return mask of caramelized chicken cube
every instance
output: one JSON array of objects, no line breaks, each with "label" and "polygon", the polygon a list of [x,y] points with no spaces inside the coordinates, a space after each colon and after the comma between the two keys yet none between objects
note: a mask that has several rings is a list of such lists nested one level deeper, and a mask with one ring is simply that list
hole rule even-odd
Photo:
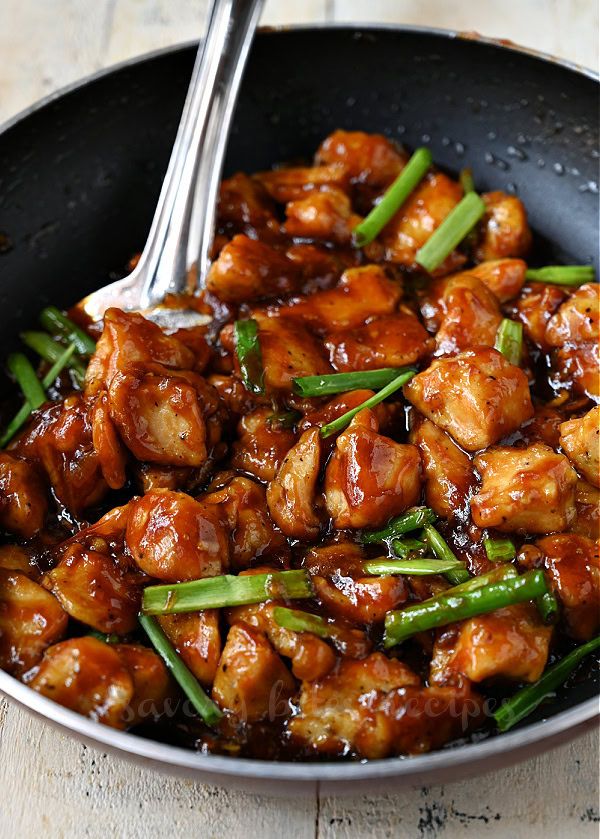
[{"label": "caramelized chicken cube", "polygon": [[280,310],[283,315],[290,314],[322,331],[330,331],[336,329],[353,329],[363,326],[367,318],[391,314],[395,311],[402,294],[402,287],[398,282],[389,278],[383,267],[376,265],[366,265],[361,267],[348,269],[343,274],[338,284],[332,289],[317,292],[307,297],[291,301],[290,305]]},{"label": "caramelized chicken cube", "polygon": [[575,518],[575,490],[577,475],[564,455],[555,453],[551,448],[541,443],[535,443],[524,449],[497,447],[476,456],[474,463],[482,478],[481,490],[471,499],[472,519],[479,528],[493,527],[503,532],[525,531],[532,533],[541,533],[566,530]]},{"label": "caramelized chicken cube", "polygon": [[282,391],[291,391],[294,378],[328,373],[332,372],[324,347],[309,331],[303,324],[301,318],[267,317],[257,317],[259,325],[259,339],[263,363],[265,387],[268,393]]},{"label": "caramelized chicken cube", "polygon": [[600,539],[600,490],[583,480],[579,480],[576,485],[575,496],[577,515],[575,520],[571,527],[574,532],[592,539],[596,540]]},{"label": "caramelized chicken cube", "polygon": [[40,475],[33,465],[3,451],[0,455],[0,527],[24,539],[31,538],[43,528],[48,508],[47,493]]},{"label": "caramelized chicken cube", "polygon": [[244,303],[264,298],[288,294],[297,289],[299,277],[294,265],[282,252],[263,242],[238,234],[221,251],[218,257],[211,265],[206,282],[207,290],[226,303]]},{"label": "caramelized chicken cube", "polygon": [[165,490],[155,490],[140,498],[131,501],[126,533],[127,546],[135,562],[148,575],[167,582],[185,581],[220,575],[229,567],[229,547],[226,528],[218,510],[214,506],[200,503],[184,493]]},{"label": "caramelized chicken cube", "polygon": [[137,616],[140,607],[141,591],[139,584],[131,573],[125,571],[109,556],[99,551],[85,548],[76,543],[67,548],[58,564],[45,575],[43,583],[55,596],[69,615],[79,621],[101,632],[123,634],[134,631],[138,625]]},{"label": "caramelized chicken cube", "polygon": [[492,445],[513,432],[534,415],[527,377],[523,371],[510,363],[495,349],[482,347],[462,352],[453,357],[435,360],[430,367],[413,378],[404,388],[405,396],[418,410],[451,435],[460,446],[468,451],[476,451]]},{"label": "caramelized chicken cube", "polygon": [[525,335],[542,350],[547,351],[550,346],[546,339],[546,328],[551,319],[568,296],[568,292],[565,288],[552,284],[534,283],[525,288],[515,304],[516,317],[523,323]]},{"label": "caramelized chicken cube", "polygon": [[147,374],[140,378],[131,374],[117,373],[112,380],[109,391],[110,414],[126,446],[137,459],[165,465],[196,467],[201,466],[207,458],[206,439],[206,425],[197,391],[191,383],[176,377]]},{"label": "caramelized chicken cube", "polygon": [[153,651],[141,645],[135,644],[115,644],[112,648],[116,651],[131,676],[133,683],[133,695],[128,706],[122,716],[123,722],[128,726],[136,725],[143,722],[154,721],[173,709],[171,701],[174,697],[174,686],[168,670],[161,658]]},{"label": "caramelized chicken cube", "polygon": [[408,310],[373,319],[363,326],[329,333],[326,338],[325,344],[329,351],[331,364],[340,372],[377,369],[384,367],[398,367],[413,364],[430,354],[433,348],[433,342],[415,315]]},{"label": "caramelized chicken cube", "polygon": [[478,262],[500,259],[510,257],[522,257],[526,256],[531,246],[532,236],[528,223],[526,210],[522,202],[518,197],[499,191],[482,194],[486,207],[486,213],[481,223],[481,239],[475,251],[475,257]]},{"label": "caramelized chicken cube", "polygon": [[546,575],[561,604],[568,633],[571,637],[582,641],[587,640],[596,634],[600,625],[600,563],[598,542],[575,533],[563,533],[546,536],[537,541],[536,545],[542,553]]},{"label": "caramelized chicken cube", "polygon": [[523,286],[526,277],[527,265],[524,260],[515,258],[502,258],[482,262],[470,269],[468,273],[481,281],[494,295],[500,303],[504,303],[517,297]]},{"label": "caramelized chicken cube", "polygon": [[597,404],[600,400],[600,343],[596,341],[579,345],[562,347],[553,353],[553,366],[555,370],[555,381],[558,386],[572,387],[573,393],[593,399]]},{"label": "caramelized chicken cube", "polygon": [[431,664],[430,679],[433,684],[453,684],[466,677],[471,681],[478,682],[492,678],[501,678],[519,682],[535,682],[541,677],[547,663],[552,627],[543,625],[536,607],[529,603],[522,603],[478,616],[454,625],[441,633],[435,642]]},{"label": "caramelized chicken cube", "polygon": [[560,427],[560,445],[580,474],[596,487],[600,487],[600,405],[589,411],[584,417],[563,422]]},{"label": "caramelized chicken cube", "polygon": [[567,343],[580,344],[597,341],[599,337],[600,307],[600,285],[596,283],[588,283],[580,287],[562,304],[558,310],[550,319],[546,327],[546,340],[550,346],[561,347]]},{"label": "caramelized chicken cube", "polygon": [[221,636],[219,622],[219,611],[215,609],[208,609],[203,611],[169,615],[162,615],[157,617],[159,624],[181,658],[193,674],[203,685],[210,687],[214,680],[221,653]]},{"label": "caramelized chicken cube", "polygon": [[282,228],[290,236],[328,241],[340,244],[350,244],[353,229],[361,222],[361,217],[353,213],[350,198],[341,190],[331,186],[289,202],[286,207],[286,221]]},{"label": "caramelized chicken cube", "polygon": [[481,280],[472,274],[461,273],[445,280],[442,301],[443,316],[436,335],[437,355],[450,354],[476,346],[494,346],[498,329],[502,319],[502,314],[496,297]]},{"label": "caramelized chicken cube", "polygon": [[248,232],[248,228],[258,231],[272,229],[276,230],[278,226],[273,202],[263,184],[243,173],[237,173],[221,182],[218,206],[219,223],[231,225],[239,232]]},{"label": "caramelized chicken cube", "polygon": [[54,645],[47,650],[39,667],[28,683],[31,688],[66,707],[103,724],[120,729],[124,728],[134,694],[134,679],[117,651],[109,645],[92,637],[73,638]]},{"label": "caramelized chicken cube", "polygon": [[334,162],[328,165],[309,167],[285,167],[258,173],[255,177],[264,187],[271,197],[277,202],[284,203],[297,201],[315,192],[324,191],[333,188],[343,191],[348,182],[348,172],[346,166],[339,162]]},{"label": "caramelized chicken cube", "polygon": [[318,753],[340,755],[350,752],[361,758],[378,759],[393,755],[421,753],[437,747],[454,737],[463,735],[482,718],[481,700],[466,687],[440,687],[422,688],[418,677],[398,660],[390,660],[378,652],[361,661],[344,660],[325,679],[303,684],[299,705],[299,714],[292,718],[287,726],[293,740]]},{"label": "caramelized chicken cube", "polygon": [[327,510],[337,528],[347,528],[377,527],[386,523],[388,519],[403,512],[419,500],[421,489],[421,462],[418,447],[408,444],[400,444],[378,433],[378,424],[374,414],[367,409],[358,413],[345,431],[337,437],[335,450],[327,466],[325,477],[325,498]]},{"label": "caramelized chicken cube", "polygon": [[0,546],[0,569],[5,569],[11,571],[19,571],[31,579],[37,581],[40,576],[40,570],[37,564],[35,554],[32,550],[21,546],[8,544]]},{"label": "caramelized chicken cube", "polygon": [[287,544],[281,532],[276,529],[269,515],[265,489],[254,481],[244,477],[233,477],[224,488],[203,497],[203,503],[216,506],[222,512],[222,518],[228,525],[231,536],[231,564],[238,569],[248,567],[254,559],[276,553],[286,553]]},{"label": "caramelized chicken cube", "polygon": [[67,628],[68,617],[55,597],[24,574],[17,571],[0,568],[0,667],[13,675],[21,675],[37,663],[41,658],[46,648],[63,638]]},{"label": "caramelized chicken cube", "polygon": [[297,443],[287,453],[275,477],[269,484],[267,491],[267,501],[270,514],[272,519],[285,535],[291,538],[308,540],[317,537],[321,526],[321,521],[315,507],[321,459],[321,439],[319,429],[313,428],[304,432]]},{"label": "caramelized chicken cube", "polygon": [[108,395],[104,390],[98,396],[91,412],[92,440],[104,480],[111,489],[120,489],[125,484],[126,478],[127,453],[120,438],[116,427],[110,415]]},{"label": "caramelized chicken cube", "polygon": [[314,157],[317,164],[343,164],[347,173],[354,181],[377,187],[387,187],[397,176],[405,165],[407,158],[389,139],[379,134],[370,134],[360,131],[352,131],[336,130],[323,141]]},{"label": "caramelized chicken cube", "polygon": [[[460,185],[442,173],[431,173],[425,177],[382,231],[377,242],[365,249],[368,254],[375,251],[380,242],[383,247],[385,259],[409,268],[418,268],[415,260],[417,252],[425,244],[432,234],[463,197],[463,191]],[[460,252],[455,251],[447,257],[439,268],[434,272],[436,276],[442,276],[459,269],[467,259]]]},{"label": "caramelized chicken cube", "polygon": [[273,721],[285,702],[295,691],[294,679],[263,633],[251,626],[242,624],[235,624],[230,629],[215,678],[212,693],[213,698],[221,708],[244,722],[252,722],[267,718]]},{"label": "caramelized chicken cube", "polygon": [[285,457],[297,440],[297,436],[292,429],[283,427],[271,421],[273,410],[267,407],[257,409],[243,416],[238,425],[238,438],[233,444],[232,448],[233,452],[231,462],[233,467],[252,474],[260,480],[265,481],[273,480]]},{"label": "caramelized chicken cube", "polygon": [[449,435],[428,419],[423,419],[412,431],[410,437],[411,442],[418,446],[421,456],[425,478],[425,491],[427,504],[440,517],[450,521],[462,512],[474,483],[473,469],[470,457],[458,447]]}]

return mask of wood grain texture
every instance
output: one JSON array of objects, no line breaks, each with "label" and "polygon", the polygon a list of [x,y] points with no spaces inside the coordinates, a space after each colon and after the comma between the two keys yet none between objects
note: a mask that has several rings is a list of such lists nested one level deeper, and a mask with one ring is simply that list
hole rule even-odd
[{"label": "wood grain texture", "polygon": [[[258,797],[166,776],[85,747],[0,699],[0,839],[53,837],[124,837],[134,839],[157,836],[244,839],[249,836],[327,839],[348,839],[493,837],[497,839],[597,838],[598,834],[598,763],[600,744],[597,732],[522,765],[464,782],[381,795],[295,799]],[[201,32],[206,0],[0,0],[0,123],[44,95],[99,68],[168,44],[191,40]],[[597,68],[598,5],[590,0],[506,0],[500,3],[444,2],[440,0],[269,0],[262,22],[274,25],[327,20],[399,22],[472,30],[494,37],[505,37]]]}]

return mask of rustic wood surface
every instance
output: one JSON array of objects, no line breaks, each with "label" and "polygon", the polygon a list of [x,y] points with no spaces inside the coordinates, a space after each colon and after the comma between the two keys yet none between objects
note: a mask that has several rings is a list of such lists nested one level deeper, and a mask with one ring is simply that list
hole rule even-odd
[{"label": "rustic wood surface", "polygon": [[[516,767],[458,783],[399,791],[395,794],[343,797],[271,798],[230,791],[157,773],[86,747],[0,699],[0,839],[40,837],[112,837],[195,836],[234,839],[250,836],[334,839],[341,837],[418,837],[487,837],[521,839],[576,836],[583,839],[598,837],[598,737],[595,733]],[[190,39],[200,32],[207,0],[0,0],[0,123],[38,99],[98,68],[149,50]],[[598,69],[598,4],[593,0],[505,0],[501,3],[423,0],[269,0],[262,22],[273,24],[332,20],[398,22],[477,31],[490,36],[507,38]]]}]

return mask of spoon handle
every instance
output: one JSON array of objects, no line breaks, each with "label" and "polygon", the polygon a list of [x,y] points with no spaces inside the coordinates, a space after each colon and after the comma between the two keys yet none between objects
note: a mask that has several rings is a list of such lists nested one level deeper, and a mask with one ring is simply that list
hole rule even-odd
[{"label": "spoon handle", "polygon": [[167,293],[176,293],[186,290],[190,278],[196,277],[196,284],[203,283],[209,264],[209,256],[213,238],[218,191],[229,128],[244,67],[264,0],[213,0],[206,36],[199,49],[175,142],[146,245],[135,272],[135,283],[140,289],[140,308],[150,307],[160,302]]}]

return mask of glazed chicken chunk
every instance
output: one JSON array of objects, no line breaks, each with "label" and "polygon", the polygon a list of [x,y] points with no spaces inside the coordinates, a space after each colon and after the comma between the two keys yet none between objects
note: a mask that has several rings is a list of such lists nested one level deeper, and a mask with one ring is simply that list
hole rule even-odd
[{"label": "glazed chicken chunk", "polygon": [[570,420],[561,424],[560,429],[560,445],[580,474],[596,487],[600,487],[600,407],[595,407],[582,418]]}]

